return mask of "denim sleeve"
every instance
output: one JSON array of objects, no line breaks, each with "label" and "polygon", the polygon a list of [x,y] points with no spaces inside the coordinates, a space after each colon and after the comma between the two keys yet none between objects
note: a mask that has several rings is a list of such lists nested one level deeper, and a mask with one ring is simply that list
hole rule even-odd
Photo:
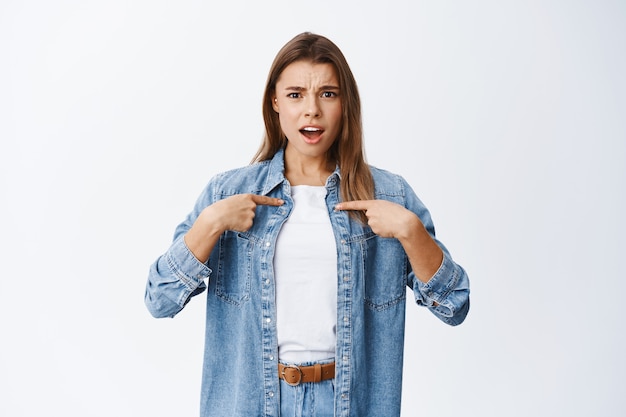
[{"label": "denim sleeve", "polygon": [[416,303],[429,308],[432,313],[444,322],[454,326],[462,323],[465,319],[469,310],[470,303],[469,298],[469,280],[467,274],[463,268],[454,262],[449,252],[443,244],[436,239],[434,225],[427,209],[415,194],[406,181],[401,179],[405,189],[406,207],[418,216],[431,236],[441,248],[444,254],[443,260],[438,270],[426,284],[421,281],[409,270],[408,282],[413,291]]},{"label": "denim sleeve", "polygon": [[210,200],[212,181],[197,201],[193,210],[187,217],[176,229],[173,242],[169,249],[154,262],[150,268],[145,293],[144,301],[150,313],[156,318],[173,317],[180,312],[192,297],[201,293],[207,288],[204,279],[208,279],[212,271],[207,265],[197,260],[184,242],[184,236],[191,227],[202,210],[210,204]]},{"label": "denim sleeve", "polygon": [[431,312],[447,324],[455,326],[462,323],[466,317],[469,310],[469,281],[466,273],[462,267],[454,262],[447,251],[444,250],[444,259],[439,269],[427,283],[422,283],[411,271],[409,274],[409,281],[413,283],[413,290],[416,301],[418,305],[427,306]]},{"label": "denim sleeve", "polygon": [[186,305],[190,298],[203,292],[207,287],[203,280],[209,277],[211,270],[204,264],[197,260],[187,247],[182,236],[176,240],[165,254],[161,256],[151,265],[145,292],[145,303],[150,313],[155,317],[173,317]]}]

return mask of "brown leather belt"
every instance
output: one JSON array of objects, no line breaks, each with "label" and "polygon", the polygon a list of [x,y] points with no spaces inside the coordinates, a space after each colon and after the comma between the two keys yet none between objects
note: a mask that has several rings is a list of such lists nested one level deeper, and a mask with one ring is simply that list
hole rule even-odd
[{"label": "brown leather belt", "polygon": [[278,372],[279,378],[285,380],[286,383],[293,386],[297,386],[301,383],[314,382],[318,382],[334,378],[335,374],[335,362],[325,364],[317,364],[310,366],[302,366],[278,364]]}]

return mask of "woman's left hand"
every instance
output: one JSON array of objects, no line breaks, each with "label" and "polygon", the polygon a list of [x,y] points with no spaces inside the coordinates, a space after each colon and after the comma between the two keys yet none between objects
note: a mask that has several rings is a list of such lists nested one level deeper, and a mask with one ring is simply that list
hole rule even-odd
[{"label": "woman's left hand", "polygon": [[372,231],[381,237],[390,238],[404,239],[408,238],[413,231],[418,230],[422,224],[418,216],[401,205],[385,200],[362,200],[358,201],[351,201],[339,203],[335,206],[335,210],[339,211],[350,210],[359,210],[363,211],[368,220],[368,224]]},{"label": "woman's left hand", "polygon": [[364,200],[343,202],[335,206],[335,210],[363,210],[368,220],[368,224],[374,233],[383,238],[395,238],[400,241],[408,257],[415,275],[423,282],[428,282],[441,265],[443,257],[442,250],[428,233],[418,216],[401,205],[384,200]]}]

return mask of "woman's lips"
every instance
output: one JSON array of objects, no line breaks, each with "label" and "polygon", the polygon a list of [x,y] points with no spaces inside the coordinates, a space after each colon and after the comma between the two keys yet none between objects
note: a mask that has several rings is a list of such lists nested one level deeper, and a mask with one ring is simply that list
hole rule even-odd
[{"label": "woman's lips", "polygon": [[316,127],[305,127],[301,129],[300,128],[300,132],[303,136],[305,141],[310,144],[314,144],[320,141],[322,135],[324,131],[320,128]]}]

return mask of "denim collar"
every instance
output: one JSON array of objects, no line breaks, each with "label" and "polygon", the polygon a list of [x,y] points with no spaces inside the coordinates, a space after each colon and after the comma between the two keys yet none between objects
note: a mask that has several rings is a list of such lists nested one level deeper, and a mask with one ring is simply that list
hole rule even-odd
[{"label": "denim collar", "polygon": [[[267,195],[275,188],[287,180],[284,174],[284,148],[280,148],[269,162],[268,174],[263,189],[263,195]],[[334,171],[327,180],[326,187],[329,188],[337,185],[341,177],[339,166],[337,165]]]}]

